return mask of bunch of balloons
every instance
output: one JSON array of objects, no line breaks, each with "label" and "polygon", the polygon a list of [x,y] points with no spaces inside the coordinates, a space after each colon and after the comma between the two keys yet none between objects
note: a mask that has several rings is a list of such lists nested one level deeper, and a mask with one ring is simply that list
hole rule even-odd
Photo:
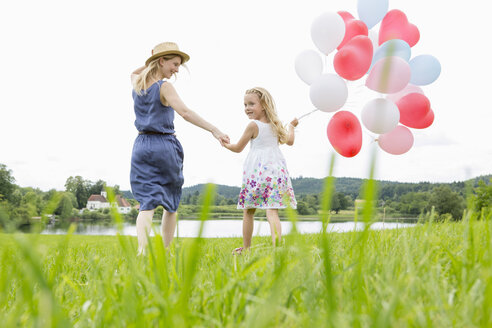
[{"label": "bunch of balloons", "polygon": [[[336,112],[331,118],[327,127],[327,136],[334,149],[343,156],[352,157],[358,154],[362,146],[362,127],[356,115],[346,110],[339,111],[346,103],[348,96],[347,81],[353,81],[365,78],[365,87],[380,94],[362,107],[361,120],[365,128],[378,136],[376,140],[381,149],[391,154],[397,155],[405,153],[413,146],[414,138],[411,129],[423,129],[428,127],[434,122],[434,114],[429,101],[420,87],[432,83],[439,77],[441,70],[440,62],[434,57],[426,54],[411,58],[411,48],[416,45],[420,37],[419,29],[409,22],[404,12],[396,9],[388,11],[389,0],[358,0],[357,7],[359,19],[345,11],[323,13],[313,21],[311,28],[311,37],[318,50],[326,57],[337,48],[333,59],[334,73],[324,73],[322,56],[316,51],[309,49],[300,53],[295,59],[295,70],[299,77],[310,86],[310,100],[317,110],[328,112]],[[379,23],[379,32],[372,28]]]}]

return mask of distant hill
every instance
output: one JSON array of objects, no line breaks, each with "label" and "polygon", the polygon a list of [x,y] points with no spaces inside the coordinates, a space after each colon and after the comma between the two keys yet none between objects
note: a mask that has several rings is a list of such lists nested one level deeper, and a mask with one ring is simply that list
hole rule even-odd
[{"label": "distant hill", "polygon": [[[298,177],[292,179],[293,188],[296,194],[317,194],[321,193],[324,187],[324,179]],[[335,187],[338,192],[343,192],[344,194],[357,196],[359,192],[360,188],[364,181],[363,179],[353,178],[337,178],[335,181]],[[218,194],[223,196],[226,198],[237,198],[241,187],[221,185],[216,185],[216,190]],[[183,188],[183,192],[182,197],[184,198],[189,194],[193,194],[197,192],[201,193],[206,184],[199,184],[192,186]]]},{"label": "distant hill", "polygon": [[[223,185],[216,185],[216,192],[220,195],[224,196],[225,198],[229,198],[236,199],[241,189],[238,187]],[[196,192],[201,193],[205,187],[205,183],[192,186],[188,187],[184,187],[182,191],[182,198],[185,198],[186,196],[195,194]],[[132,192],[128,190],[129,191],[122,191],[124,197],[128,199],[134,199]]]},{"label": "distant hill", "polygon": [[129,190],[124,190],[120,191],[122,192],[124,198],[129,199],[134,199],[134,197],[131,191]]},{"label": "distant hill", "polygon": [[[309,178],[300,177],[298,178],[293,178],[292,181],[293,187],[295,194],[318,194],[322,192],[324,188],[325,179]],[[352,196],[353,199],[355,199],[359,193],[360,188],[364,182],[364,180],[359,178],[352,178],[343,177],[335,179],[335,190],[344,194]]]},{"label": "distant hill", "polygon": [[468,180],[469,181],[473,181],[473,186],[478,186],[478,182],[481,180],[485,181],[486,183],[490,183],[492,180],[492,174],[488,174],[490,175],[485,175],[481,176]]},{"label": "distant hill", "polygon": [[[453,190],[463,194],[466,182],[471,182],[472,187],[477,187],[479,179],[489,183],[492,178],[492,174],[477,177],[466,181],[447,183],[432,183],[428,182],[410,183],[378,180],[379,197],[387,199],[410,192],[420,192],[429,191],[438,186],[445,185],[449,185]],[[318,194],[322,192],[324,187],[324,179],[320,178],[299,177],[292,179],[293,188],[296,195],[309,194]],[[360,191],[365,179],[343,177],[335,178],[335,190],[350,196],[354,199],[358,198]],[[228,199],[236,199],[240,191],[240,187],[223,185],[216,185],[216,190],[218,194]],[[183,188],[182,196],[183,198],[190,194],[201,193],[205,185],[204,183],[192,186]],[[131,191],[122,191],[124,197],[130,199],[134,198]]]},{"label": "distant hill", "polygon": [[[231,186],[223,185],[216,185],[216,190],[217,194],[224,196],[226,198],[231,198],[236,199],[240,191],[240,187]],[[195,192],[201,193],[205,186],[205,184],[199,184],[192,186],[183,188],[182,194],[182,198],[185,198],[187,195],[197,193]]]}]

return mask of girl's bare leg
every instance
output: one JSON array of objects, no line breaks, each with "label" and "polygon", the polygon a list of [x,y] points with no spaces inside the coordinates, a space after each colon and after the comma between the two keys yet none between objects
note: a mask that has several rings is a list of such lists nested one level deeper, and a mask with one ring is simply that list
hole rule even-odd
[{"label": "girl's bare leg", "polygon": [[280,220],[278,214],[278,210],[276,209],[267,209],[266,212],[267,219],[269,223],[271,232],[273,246],[277,246],[277,239],[279,245],[281,241],[282,232]]},{"label": "girl's bare leg", "polygon": [[136,221],[136,225],[138,244],[138,254],[145,254],[145,251],[148,244],[148,236],[150,232],[152,224],[152,218],[155,210],[146,210],[144,211],[140,211],[137,217]]},{"label": "girl's bare leg", "polygon": [[252,236],[253,232],[254,224],[254,214],[256,210],[256,209],[252,208],[254,209],[245,209],[243,212],[243,244],[244,248],[249,248],[251,245]]},{"label": "girl's bare leg", "polygon": [[164,210],[162,218],[161,228],[161,232],[165,247],[168,248],[173,239],[175,231],[176,226],[176,222],[177,212],[169,212],[165,210]]}]

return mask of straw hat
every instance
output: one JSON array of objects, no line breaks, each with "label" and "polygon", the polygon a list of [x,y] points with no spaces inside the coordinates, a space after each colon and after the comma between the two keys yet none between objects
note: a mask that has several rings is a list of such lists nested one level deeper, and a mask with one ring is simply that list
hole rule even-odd
[{"label": "straw hat", "polygon": [[153,60],[162,56],[170,54],[175,54],[181,56],[182,60],[182,65],[190,59],[189,55],[179,50],[178,46],[176,43],[172,42],[164,42],[155,46],[152,51],[152,55],[146,60],[145,64],[146,66]]}]

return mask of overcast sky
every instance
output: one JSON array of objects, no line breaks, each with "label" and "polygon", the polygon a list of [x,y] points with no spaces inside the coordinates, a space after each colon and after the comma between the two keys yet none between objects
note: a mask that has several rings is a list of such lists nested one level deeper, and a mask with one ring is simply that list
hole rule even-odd
[{"label": "overcast sky", "polygon": [[[129,178],[131,152],[136,133],[131,92],[130,73],[144,63],[154,45],[163,41],[174,41],[191,56],[187,70],[181,68],[175,87],[186,104],[237,141],[249,121],[243,111],[243,91],[254,86],[262,86],[269,90],[276,101],[280,117],[285,123],[313,109],[309,96],[309,86],[298,77],[294,68],[295,57],[303,50],[315,48],[310,32],[312,21],[323,12],[348,11],[357,17],[357,0],[291,1],[270,1],[264,0],[230,1],[225,0],[193,1],[19,0],[0,3],[1,48],[0,163],[7,165],[19,186],[63,190],[67,177],[79,175],[92,182],[101,179],[124,190],[130,189]],[[442,72],[438,80],[423,88],[435,113],[434,125],[424,130],[413,130],[416,144],[407,154],[396,156],[377,151],[376,179],[409,182],[452,182],[492,173],[490,81],[491,72],[488,22],[491,5],[485,0],[456,1],[440,0],[389,0],[389,9],[401,9],[420,30],[420,40],[412,49],[412,57],[422,54],[431,54],[440,60]],[[241,184],[242,164],[250,146],[238,155],[221,147],[211,134],[188,123],[176,114],[175,127],[185,152],[185,186],[208,182],[237,186]],[[328,174],[329,157],[334,151],[326,136],[326,127],[333,113],[316,112],[300,121],[294,147],[282,146],[291,176],[324,177]],[[368,178],[371,149],[375,145],[369,131],[364,129],[364,141],[361,152],[353,159],[336,155],[334,176]],[[349,83],[349,96],[345,108],[358,116],[366,101],[380,96],[365,87],[363,79]],[[325,72],[333,72],[333,53],[326,57]]]}]

